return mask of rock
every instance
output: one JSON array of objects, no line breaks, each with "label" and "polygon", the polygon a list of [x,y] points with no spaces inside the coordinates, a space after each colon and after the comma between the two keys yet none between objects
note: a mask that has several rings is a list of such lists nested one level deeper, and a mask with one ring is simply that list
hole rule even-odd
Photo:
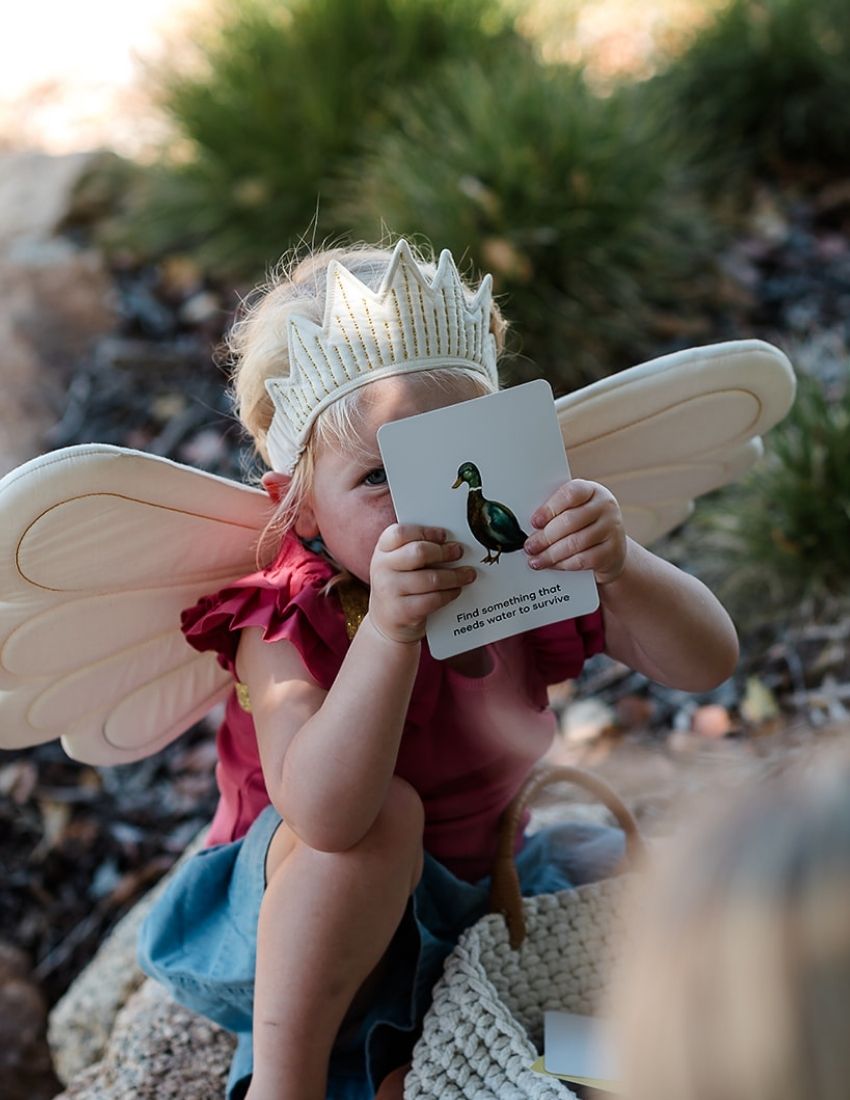
[{"label": "rock", "polygon": [[78,1074],[56,1100],[177,1100],[205,1100],[223,1094],[236,1039],[223,1029],[177,1004],[162,986],[148,978],[119,1014],[106,1054],[102,1061]]},{"label": "rock", "polygon": [[727,708],[717,704],[709,704],[698,707],[692,717],[692,730],[699,735],[710,738],[722,738],[734,732],[735,727]]},{"label": "rock", "polygon": [[176,870],[202,846],[206,828],[186,850],[172,869],[116,926],[87,967],[81,973],[49,1015],[48,1037],[55,1067],[62,1081],[69,1082],[103,1056],[118,1013],[145,978],[136,961],[136,940],[140,925]]},{"label": "rock", "polygon": [[0,152],[0,254],[6,254],[19,242],[45,242],[55,240],[67,226],[77,227],[102,221],[121,206],[127,193],[139,175],[139,169],[131,162],[107,150],[95,150],[61,155],[30,151]]},{"label": "rock", "polygon": [[21,245],[19,241],[14,258],[0,257],[0,346],[3,350],[3,401],[0,407],[0,476],[40,452],[42,435],[60,416],[67,377],[76,360],[84,354],[98,336],[110,330],[115,322],[110,278],[96,253],[80,252],[61,242]]},{"label": "rock", "polygon": [[44,1028],[47,1012],[46,1001],[39,987],[31,980],[28,958],[19,948],[0,940],[0,1093],[5,1100],[49,1100],[60,1086],[52,1069],[48,1047],[44,1037]]},{"label": "rock", "polygon": [[190,326],[200,326],[212,320],[217,322],[223,311],[222,303],[217,295],[210,291],[203,291],[192,296],[180,307],[179,314],[181,321]]},{"label": "rock", "polygon": [[531,808],[531,815],[527,832],[532,833],[566,822],[616,827],[616,820],[609,810],[601,803],[571,801],[567,803],[550,802],[546,804],[536,805]]},{"label": "rock", "polygon": [[0,253],[7,252],[12,243],[19,240],[45,241],[54,237],[72,205],[75,188],[91,166],[98,154],[90,153],[79,153],[57,156],[36,152],[7,152],[0,155]]},{"label": "rock", "polygon": [[154,890],[120,921],[92,960],[50,1014],[48,1036],[55,1068],[62,1081],[67,1082],[103,1056],[118,1012],[145,979],[136,962],[136,938],[140,924],[153,903]]},{"label": "rock", "polygon": [[592,741],[616,726],[616,717],[612,709],[605,703],[597,699],[590,698],[576,701],[568,706],[561,718],[561,728],[567,741],[573,744],[580,744]]},{"label": "rock", "polygon": [[91,179],[100,154],[78,154],[56,157],[38,153],[0,154],[0,345],[2,349],[3,401],[0,410],[0,476],[41,451],[43,433],[59,418],[68,372],[98,337],[115,327],[116,315],[111,280],[98,253],[78,248],[69,240],[55,235],[74,209],[75,189],[82,179]]},{"label": "rock", "polygon": [[566,707],[575,698],[575,686],[574,681],[568,680],[558,684],[550,685],[547,691],[549,704],[558,715],[562,713]]}]

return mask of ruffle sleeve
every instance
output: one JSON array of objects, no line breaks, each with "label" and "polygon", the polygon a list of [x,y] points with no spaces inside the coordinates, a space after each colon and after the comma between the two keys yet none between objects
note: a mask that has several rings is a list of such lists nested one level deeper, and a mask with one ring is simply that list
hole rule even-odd
[{"label": "ruffle sleeve", "polygon": [[296,647],[308,671],[326,691],[333,682],[348,646],[344,617],[338,600],[333,592],[325,595],[322,590],[335,571],[330,564],[301,545],[292,535],[285,539],[277,558],[266,568],[236,581],[215,593],[204,597],[181,614],[181,628],[189,644],[201,652],[214,651],[220,664],[235,676],[235,660],[241,630],[247,627],[260,627],[265,641],[288,640]]},{"label": "ruffle sleeve", "polygon": [[544,687],[578,676],[585,661],[590,657],[604,650],[605,639],[602,609],[598,609],[590,614],[537,628],[526,635],[530,649],[532,665],[536,676]]}]

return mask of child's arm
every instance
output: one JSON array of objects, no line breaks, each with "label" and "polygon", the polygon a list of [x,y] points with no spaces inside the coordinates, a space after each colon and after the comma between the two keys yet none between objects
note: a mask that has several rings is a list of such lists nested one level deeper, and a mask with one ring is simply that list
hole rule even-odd
[{"label": "child's arm", "polygon": [[368,832],[382,807],[394,771],[405,718],[418,667],[427,614],[450,602],[474,576],[474,570],[456,570],[443,565],[461,556],[457,544],[444,544],[445,532],[394,525],[381,534],[372,560],[370,606],[330,690],[325,692],[307,672],[295,647],[287,642],[266,644],[259,629],[243,630],[237,655],[238,677],[248,685],[264,776],[271,800],[291,828],[310,848],[338,852],[354,845]]},{"label": "child's arm", "polygon": [[664,685],[695,692],[709,690],[733,674],[738,658],[737,637],[730,618],[716,598],[702,583],[656,556],[626,536],[618,503],[609,491],[596,483],[576,479],[563,485],[531,519],[537,531],[525,542],[531,565],[569,570],[593,568],[600,591],[608,654]]}]

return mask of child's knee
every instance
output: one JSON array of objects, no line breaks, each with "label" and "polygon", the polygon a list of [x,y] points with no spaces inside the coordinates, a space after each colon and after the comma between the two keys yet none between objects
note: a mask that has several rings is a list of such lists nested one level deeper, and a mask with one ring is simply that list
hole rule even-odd
[{"label": "child's knee", "polygon": [[424,829],[425,813],[421,798],[410,783],[398,776],[392,776],[385,801],[379,816],[379,820],[383,827],[401,831],[406,835],[410,834],[421,840]]},{"label": "child's knee", "polygon": [[[323,866],[332,867],[332,875],[337,881],[341,867],[350,865],[350,856],[361,866],[378,864],[382,869],[381,874],[409,874],[411,893],[419,881],[424,866],[423,841],[425,814],[421,799],[413,787],[403,779],[393,776],[385,800],[373,824],[361,840],[348,849],[328,852],[312,848],[283,826],[278,829],[267,857],[267,880],[271,882],[271,877],[290,852],[297,852],[299,863],[306,857],[316,869]],[[280,853],[273,849],[273,845],[280,845]]]},{"label": "child's knee", "polygon": [[393,775],[388,789],[387,796],[370,833],[371,840],[387,847],[388,851],[395,853],[404,851],[410,855],[412,862],[411,890],[422,875],[423,859],[423,839],[425,816],[422,800],[414,788],[406,780]]}]

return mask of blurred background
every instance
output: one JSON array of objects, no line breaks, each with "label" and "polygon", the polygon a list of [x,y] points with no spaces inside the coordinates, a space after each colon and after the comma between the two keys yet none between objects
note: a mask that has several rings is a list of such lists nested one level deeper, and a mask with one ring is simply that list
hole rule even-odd
[{"label": "blurred background", "polygon": [[[0,476],[43,450],[94,440],[144,449],[229,477],[251,480],[260,472],[231,412],[217,346],[237,304],[285,251],[315,243],[403,234],[453,252],[471,278],[489,270],[511,327],[505,373],[511,383],[546,376],[558,394],[679,347],[760,336],[785,350],[800,375],[795,411],[766,440],[766,456],[746,480],[699,503],[695,516],[656,550],[708,581],[730,608],[742,637],[742,662],[737,676],[706,698],[671,693],[599,657],[579,681],[552,694],[563,726],[552,758],[593,766],[616,781],[649,829],[664,830],[679,794],[718,782],[743,782],[848,731],[850,612],[850,25],[844,0],[449,0],[149,0],[141,6],[81,0],[74,5],[35,0],[4,16],[0,61]],[[0,1053],[0,1091],[5,1096],[48,1097],[103,1051],[104,1035],[87,1046],[63,1024],[54,1025],[52,1062],[43,1037],[47,1010],[62,998],[114,925],[169,867],[208,819],[214,806],[212,717],[163,754],[134,766],[98,770],[70,763],[56,744],[0,757]]]}]

